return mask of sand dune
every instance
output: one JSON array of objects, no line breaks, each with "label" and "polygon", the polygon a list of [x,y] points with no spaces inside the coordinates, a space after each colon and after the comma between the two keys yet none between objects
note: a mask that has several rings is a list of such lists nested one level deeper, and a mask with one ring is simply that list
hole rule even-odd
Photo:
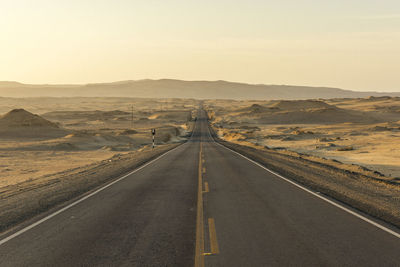
[{"label": "sand dune", "polygon": [[41,115],[45,118],[59,120],[72,119],[95,120],[100,120],[113,119],[117,118],[124,117],[124,118],[131,115],[131,113],[118,110],[109,111],[105,111],[96,110],[92,111],[56,111],[48,112]]},{"label": "sand dune", "polygon": [[163,111],[154,113],[150,116],[147,118],[151,120],[157,119],[168,120],[172,121],[177,120],[186,120],[191,116],[190,112],[183,110],[170,110],[166,111]]},{"label": "sand dune", "polygon": [[3,115],[0,119],[0,137],[9,139],[24,138],[45,138],[43,139],[52,138],[56,138],[64,135],[68,133],[68,131],[59,127],[57,124],[47,120],[39,116],[40,115],[33,114],[23,109],[15,109]]},{"label": "sand dune", "polygon": [[14,109],[4,115],[0,118],[0,125],[3,127],[42,127],[55,128],[59,128],[56,124],[49,121],[37,115],[31,113],[23,109]]},{"label": "sand dune", "polygon": [[270,105],[270,107],[285,110],[298,110],[317,109],[331,108],[335,106],[333,106],[326,103],[322,101],[314,100],[297,100],[295,101],[282,101],[272,102],[274,103]]},{"label": "sand dune", "polygon": [[299,123],[304,124],[327,123],[359,122],[368,123],[380,122],[380,120],[373,115],[375,114],[366,114],[358,111],[339,108],[333,105],[330,105],[322,101],[312,100],[298,100],[296,101],[272,101],[265,105],[256,104],[235,110],[225,116],[226,120],[231,120],[235,117],[240,117],[240,122],[271,124],[288,124]]}]

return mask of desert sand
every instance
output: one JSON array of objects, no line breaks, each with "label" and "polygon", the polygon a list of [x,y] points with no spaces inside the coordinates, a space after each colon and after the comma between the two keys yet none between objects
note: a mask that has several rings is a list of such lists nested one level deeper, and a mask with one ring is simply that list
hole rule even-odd
[{"label": "desert sand", "polygon": [[335,160],[350,165],[358,165],[395,179],[400,177],[400,98],[394,97],[368,97],[370,98],[316,100],[272,101],[244,101],[208,100],[205,104],[214,127],[221,138],[225,140],[240,144],[249,144],[261,147],[267,147],[283,151],[293,151],[317,157]]},{"label": "desert sand", "polygon": [[193,125],[192,114],[199,104],[195,100],[175,99],[103,98],[0,98],[0,153],[0,187],[12,185],[80,167],[107,159],[119,154],[124,154],[149,148],[152,142],[151,128],[156,128],[156,145],[181,142],[186,139]]}]

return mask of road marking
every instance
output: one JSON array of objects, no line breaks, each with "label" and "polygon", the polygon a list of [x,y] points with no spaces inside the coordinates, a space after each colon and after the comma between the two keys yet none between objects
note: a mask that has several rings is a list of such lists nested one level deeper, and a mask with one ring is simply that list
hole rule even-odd
[{"label": "road marking", "polygon": [[204,184],[204,188],[205,188],[203,192],[204,193],[208,193],[209,191],[209,186],[208,182],[205,182]]},{"label": "road marking", "polygon": [[202,187],[203,189],[202,174],[202,143],[200,142],[199,160],[198,173],[198,190],[197,207],[196,230],[196,236],[195,259],[195,267],[204,267],[204,237],[203,208]]},{"label": "road marking", "polygon": [[204,173],[206,173],[206,168],[204,166],[202,169],[203,174]]},{"label": "road marking", "polygon": [[209,218],[208,221],[209,232],[210,244],[211,252],[209,253],[206,254],[208,255],[219,254],[219,247],[218,245],[216,231],[215,222],[213,218]]},{"label": "road marking", "polygon": [[107,188],[117,183],[131,175],[139,171],[149,165],[160,159],[169,153],[175,150],[181,146],[177,147],[168,151],[149,162],[136,169],[112,182],[83,197],[61,209],[49,215],[30,225],[1,240],[0,241],[0,246],[22,234],[39,225],[46,221],[67,210],[73,207],[91,197],[102,191]]},{"label": "road marking", "polygon": [[216,144],[244,158],[274,175],[295,186],[311,194],[320,199],[325,201],[334,206],[360,219],[386,232],[398,238],[400,238],[400,234],[368,218],[337,203],[319,194],[314,192],[307,188],[271,170],[270,170],[259,163],[227,147],[220,144],[213,139]]}]

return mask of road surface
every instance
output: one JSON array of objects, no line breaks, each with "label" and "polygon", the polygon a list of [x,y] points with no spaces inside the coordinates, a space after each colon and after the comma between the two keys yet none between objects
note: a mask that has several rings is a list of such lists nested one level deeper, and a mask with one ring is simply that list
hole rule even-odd
[{"label": "road surface", "polygon": [[214,142],[210,135],[204,112],[200,112],[193,135],[190,141],[169,152],[146,166],[61,212],[51,215],[29,229],[23,229],[7,239],[3,236],[0,242],[0,266],[400,266],[400,238],[323,200],[280,178],[241,156]]}]

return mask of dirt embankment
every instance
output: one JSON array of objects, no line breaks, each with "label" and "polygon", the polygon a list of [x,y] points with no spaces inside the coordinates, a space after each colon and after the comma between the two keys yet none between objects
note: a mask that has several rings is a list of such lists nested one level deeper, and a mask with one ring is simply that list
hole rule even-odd
[{"label": "dirt embankment", "polygon": [[179,143],[158,146],[154,149],[145,149],[141,151],[137,151],[127,154],[119,155],[115,155],[110,159],[95,163],[85,166],[45,176],[39,178],[0,188],[0,233],[10,227],[41,213],[57,205],[74,198],[105,183],[110,181],[134,169],[155,158],[165,152],[178,146]]},{"label": "dirt embankment", "polygon": [[286,151],[279,151],[272,149],[236,144],[219,139],[216,134],[213,134],[216,141],[262,164],[268,168],[282,175],[298,182],[306,186],[347,204],[359,210],[397,226],[400,227],[400,182],[399,180],[383,176],[378,173],[352,165],[344,164],[336,161],[318,158],[314,158],[310,156],[298,153]]}]

